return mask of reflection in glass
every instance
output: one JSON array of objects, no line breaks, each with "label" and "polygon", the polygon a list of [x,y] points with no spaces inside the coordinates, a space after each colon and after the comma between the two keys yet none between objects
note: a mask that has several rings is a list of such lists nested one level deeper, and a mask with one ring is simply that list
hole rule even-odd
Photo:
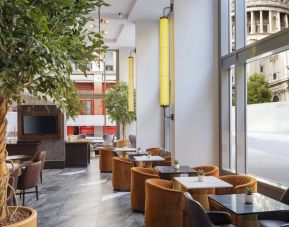
[{"label": "reflection in glass", "polygon": [[289,52],[287,51],[281,53],[260,59],[247,65],[247,153],[247,172],[254,175],[280,183],[285,185],[289,185],[289,180],[288,176],[289,168],[289,119],[289,89],[288,85],[289,81],[289,72],[288,68],[289,62]]}]

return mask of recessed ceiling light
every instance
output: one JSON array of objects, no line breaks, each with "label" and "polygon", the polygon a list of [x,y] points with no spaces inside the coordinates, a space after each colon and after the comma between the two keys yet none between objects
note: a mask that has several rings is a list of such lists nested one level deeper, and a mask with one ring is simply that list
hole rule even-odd
[{"label": "recessed ceiling light", "polygon": [[103,19],[102,18],[100,22],[104,24],[108,24],[109,22],[109,20],[104,18]]},{"label": "recessed ceiling light", "polygon": [[103,33],[101,34],[107,35],[109,33],[107,32],[109,31],[105,30],[100,31]]},{"label": "recessed ceiling light", "polygon": [[94,28],[99,27],[95,24],[90,24],[89,26],[90,28]]}]

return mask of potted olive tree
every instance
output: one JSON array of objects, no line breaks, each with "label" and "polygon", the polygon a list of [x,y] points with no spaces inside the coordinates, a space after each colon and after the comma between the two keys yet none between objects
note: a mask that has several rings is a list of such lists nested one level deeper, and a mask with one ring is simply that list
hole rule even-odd
[{"label": "potted olive tree", "polygon": [[245,203],[248,204],[252,204],[253,202],[253,191],[252,187],[247,187],[245,191]]},{"label": "potted olive tree", "polygon": [[204,177],[205,173],[203,169],[202,171],[201,169],[197,171],[198,179],[199,182],[203,182],[204,181]]},{"label": "potted olive tree", "polygon": [[[14,208],[6,206],[6,201],[9,173],[5,162],[6,156],[6,130],[7,122],[6,117],[9,105],[15,102],[19,104],[22,103],[22,94],[27,94],[36,97],[41,100],[48,100],[54,102],[61,111],[66,112],[67,116],[73,117],[77,115],[79,111],[79,102],[78,93],[70,77],[72,70],[71,62],[76,62],[84,73],[88,63],[94,60],[106,50],[101,34],[97,34],[85,29],[85,25],[92,19],[88,14],[98,7],[108,5],[102,0],[85,0],[77,1],[73,0],[59,1],[24,0],[14,1],[16,0],[6,1],[0,0],[0,226],[36,226],[36,212],[32,209],[21,207]],[[22,212],[26,213],[26,217],[21,221],[21,216],[25,216]]]},{"label": "potted olive tree", "polygon": [[128,109],[128,85],[124,82],[120,81],[115,84],[115,86],[111,88],[106,91],[104,100],[105,108],[110,119],[114,121],[118,122],[121,124],[122,132],[122,141],[126,141],[126,124],[130,124],[136,120],[136,115],[135,111],[131,112]]}]

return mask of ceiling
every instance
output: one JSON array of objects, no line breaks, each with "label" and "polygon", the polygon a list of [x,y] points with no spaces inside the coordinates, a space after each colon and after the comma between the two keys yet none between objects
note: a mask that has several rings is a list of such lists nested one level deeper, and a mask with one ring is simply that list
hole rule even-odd
[{"label": "ceiling", "polygon": [[[162,15],[163,8],[170,5],[170,0],[106,0],[105,2],[111,5],[110,6],[101,8],[101,18],[110,20],[108,24],[101,24],[101,30],[105,30],[109,33],[104,35],[104,39],[106,44],[112,49],[117,49],[121,47],[126,47],[135,48],[135,22],[139,20],[158,20]],[[95,20],[95,25],[98,25],[98,12],[97,10],[91,13],[92,16]],[[90,29],[97,32],[99,27],[92,28],[91,23],[86,26]],[[121,13],[121,17],[119,17],[119,13]]]}]

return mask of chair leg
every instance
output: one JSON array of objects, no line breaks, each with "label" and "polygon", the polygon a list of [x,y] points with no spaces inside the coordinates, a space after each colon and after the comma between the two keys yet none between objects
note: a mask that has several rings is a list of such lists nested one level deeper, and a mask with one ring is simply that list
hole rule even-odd
[{"label": "chair leg", "polygon": [[23,195],[22,206],[25,206],[25,190],[21,191],[23,192]]},{"label": "chair leg", "polygon": [[42,180],[42,171],[41,170],[40,175],[41,185],[43,181]]},{"label": "chair leg", "polygon": [[22,190],[20,190],[20,200],[22,197]]},{"label": "chair leg", "polygon": [[35,189],[37,201],[38,201],[38,186],[35,186]]},{"label": "chair leg", "polygon": [[16,197],[13,196],[13,205],[16,206],[17,204]]}]

